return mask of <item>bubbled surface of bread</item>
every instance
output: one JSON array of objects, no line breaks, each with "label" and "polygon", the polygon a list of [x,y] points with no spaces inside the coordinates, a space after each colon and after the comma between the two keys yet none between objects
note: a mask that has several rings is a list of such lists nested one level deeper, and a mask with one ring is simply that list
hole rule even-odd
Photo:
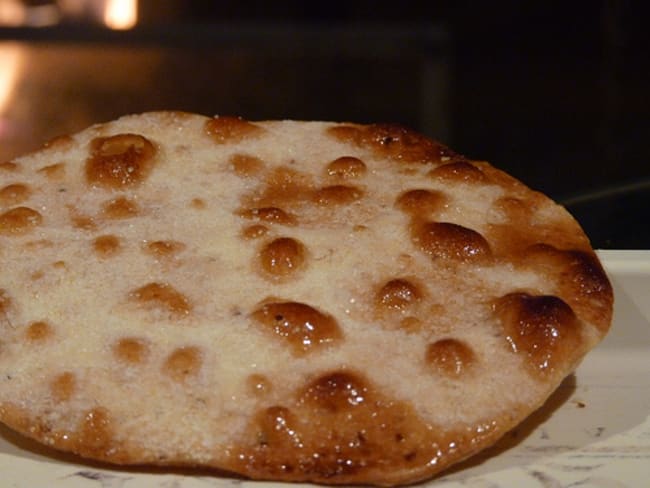
[{"label": "bubbled surface of bread", "polygon": [[249,122],[238,118],[156,112],[124,117],[50,142],[40,151],[0,165],[0,419],[15,430],[56,448],[112,463],[213,467],[258,479],[390,485],[422,480],[490,445],[539,406],[604,335],[610,324],[613,298],[610,284],[580,227],[564,209],[483,161],[472,161],[427,138],[398,126],[286,121]]}]

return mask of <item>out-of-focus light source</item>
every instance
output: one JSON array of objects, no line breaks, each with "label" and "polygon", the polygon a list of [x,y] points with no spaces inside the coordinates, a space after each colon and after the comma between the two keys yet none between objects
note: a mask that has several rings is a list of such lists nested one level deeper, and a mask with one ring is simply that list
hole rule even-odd
[{"label": "out-of-focus light source", "polygon": [[112,29],[121,30],[125,30],[133,28],[137,22],[137,18],[138,4],[137,0],[106,0],[103,19],[106,26]]},{"label": "out-of-focus light source", "polygon": [[19,76],[23,65],[24,54],[20,46],[12,43],[3,44],[0,47],[0,117],[4,114],[11,100]]},{"label": "out-of-focus light source", "polygon": [[24,60],[24,53],[20,45],[12,43],[2,43],[0,46],[0,142],[10,136],[14,130],[14,125],[11,120],[7,115],[9,107],[13,99],[14,93],[21,74]]},{"label": "out-of-focus light source", "polygon": [[24,26],[39,27],[53,25],[59,22],[60,18],[59,12],[55,4],[41,4],[31,5],[19,0],[0,0],[0,26],[17,27]]},{"label": "out-of-focus light source", "polygon": [[24,24],[26,19],[26,9],[20,0],[0,0],[0,25],[11,26],[19,26]]}]

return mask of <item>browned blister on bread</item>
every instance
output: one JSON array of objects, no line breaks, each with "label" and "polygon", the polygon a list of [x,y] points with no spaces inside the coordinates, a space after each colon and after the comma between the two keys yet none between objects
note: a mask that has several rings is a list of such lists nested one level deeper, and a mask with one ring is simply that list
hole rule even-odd
[{"label": "browned blister on bread", "polygon": [[485,162],[471,160],[426,137],[399,126],[320,122],[260,121],[169,112],[156,112],[126,117],[59,138],[34,153],[0,165],[0,420],[21,433],[54,448],[110,463],[205,467],[256,479],[344,484],[397,485],[425,479],[489,446],[538,408],[609,330],[613,299],[611,285],[581,228],[562,207]]}]

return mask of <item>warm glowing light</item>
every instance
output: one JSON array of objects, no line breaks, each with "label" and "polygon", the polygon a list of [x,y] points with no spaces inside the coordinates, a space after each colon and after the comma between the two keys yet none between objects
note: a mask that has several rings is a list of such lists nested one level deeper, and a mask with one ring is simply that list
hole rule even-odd
[{"label": "warm glowing light", "polygon": [[137,11],[138,9],[137,0],[107,0],[105,5],[104,16],[104,24],[111,29],[124,30],[132,28],[137,24]]},{"label": "warm glowing light", "polygon": [[4,115],[12,98],[23,64],[24,53],[19,45],[11,43],[2,43],[0,46],[0,116]]},{"label": "warm glowing light", "polygon": [[26,26],[32,26],[37,27],[54,25],[61,19],[56,5],[50,4],[34,5],[18,0],[0,0],[0,26],[9,26],[13,27]]},{"label": "warm glowing light", "polygon": [[26,17],[26,7],[18,0],[0,0],[0,25],[11,26],[19,26],[25,23]]}]

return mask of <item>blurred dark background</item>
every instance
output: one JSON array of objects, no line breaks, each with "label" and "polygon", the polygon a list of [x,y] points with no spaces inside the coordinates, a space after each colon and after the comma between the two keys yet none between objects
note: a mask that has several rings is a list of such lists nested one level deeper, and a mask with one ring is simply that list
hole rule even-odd
[{"label": "blurred dark background", "polygon": [[498,0],[487,2],[451,1],[407,2],[273,2],[150,0],[75,0],[43,1],[0,0],[0,160],[6,160],[39,146],[44,140],[128,113],[162,109],[186,110],[206,114],[237,114],[253,120],[285,118],[400,123],[419,130],[470,157],[488,160],[566,205],[588,232],[596,248],[650,249],[650,38],[648,28],[650,9],[645,2],[621,1],[529,2]]}]

